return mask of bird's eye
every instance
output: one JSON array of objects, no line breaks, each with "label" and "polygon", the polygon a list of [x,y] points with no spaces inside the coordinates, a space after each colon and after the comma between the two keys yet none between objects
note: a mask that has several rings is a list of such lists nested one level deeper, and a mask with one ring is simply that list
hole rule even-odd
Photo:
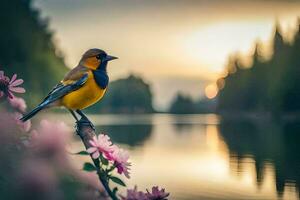
[{"label": "bird's eye", "polygon": [[100,54],[95,57],[99,60],[102,58],[100,58]]}]

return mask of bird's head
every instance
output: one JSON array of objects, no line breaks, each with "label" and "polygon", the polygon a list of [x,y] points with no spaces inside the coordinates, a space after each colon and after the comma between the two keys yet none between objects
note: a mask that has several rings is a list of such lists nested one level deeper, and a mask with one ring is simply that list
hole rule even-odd
[{"label": "bird's head", "polygon": [[83,55],[79,63],[85,66],[92,70],[100,69],[103,68],[103,70],[106,70],[107,62],[118,58],[110,55],[109,55],[104,51],[100,49],[94,48],[86,51]]}]

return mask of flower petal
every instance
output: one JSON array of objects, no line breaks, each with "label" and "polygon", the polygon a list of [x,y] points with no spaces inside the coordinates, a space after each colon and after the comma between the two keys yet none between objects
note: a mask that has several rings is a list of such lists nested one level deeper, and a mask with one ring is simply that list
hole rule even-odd
[{"label": "flower petal", "polygon": [[97,146],[95,142],[92,140],[90,140],[89,143],[94,147],[96,147]]},{"label": "flower petal", "polygon": [[13,81],[15,82],[10,81],[10,86],[17,86],[23,83],[24,82],[23,79],[19,79],[17,80]]},{"label": "flower petal", "polygon": [[11,79],[10,82],[10,84],[14,82],[16,80],[17,76],[18,75],[14,74]]},{"label": "flower petal", "polygon": [[15,98],[14,97],[13,93],[12,92],[8,90],[7,92],[7,96],[11,99]]},{"label": "flower petal", "polygon": [[93,153],[98,150],[97,149],[96,147],[91,147],[86,150],[86,151],[91,154],[92,153]]},{"label": "flower petal", "polygon": [[99,151],[97,151],[93,153],[92,157],[95,159],[99,158],[100,154]]},{"label": "flower petal", "polygon": [[30,130],[31,126],[31,121],[29,120],[25,122],[23,122],[23,128],[25,132],[28,132]]},{"label": "flower petal", "polygon": [[25,93],[25,89],[21,87],[9,87],[9,90],[17,93]]}]

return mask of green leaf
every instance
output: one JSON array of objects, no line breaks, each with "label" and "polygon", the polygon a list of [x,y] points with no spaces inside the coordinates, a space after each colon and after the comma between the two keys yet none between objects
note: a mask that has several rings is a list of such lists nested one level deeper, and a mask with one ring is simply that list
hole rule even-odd
[{"label": "green leaf", "polygon": [[110,180],[122,186],[126,187],[126,185],[122,180],[117,177],[112,176],[111,175]]},{"label": "green leaf", "polygon": [[102,154],[100,156],[101,163],[104,165],[108,165],[109,164],[108,160],[104,158]]},{"label": "green leaf", "polygon": [[107,173],[109,173],[115,169],[116,167],[113,165],[111,168],[107,169],[106,170]]},{"label": "green leaf", "polygon": [[85,162],[87,163],[84,163],[83,170],[91,172],[92,171],[96,171],[97,170],[95,166],[93,164],[89,163]]},{"label": "green leaf", "polygon": [[88,155],[90,154],[86,151],[81,151],[73,154],[80,155]]},{"label": "green leaf", "polygon": [[118,189],[119,188],[115,187],[112,192],[115,194],[117,193]]}]

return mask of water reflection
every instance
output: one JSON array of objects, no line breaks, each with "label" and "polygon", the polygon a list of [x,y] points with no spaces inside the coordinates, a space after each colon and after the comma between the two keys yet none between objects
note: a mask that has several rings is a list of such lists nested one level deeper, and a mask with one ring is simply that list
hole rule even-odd
[{"label": "water reflection", "polygon": [[152,124],[144,125],[139,124],[135,125],[132,125],[128,124],[126,125],[115,125],[111,126],[107,125],[97,126],[96,128],[97,130],[101,130],[108,134],[114,142],[121,144],[125,144],[128,145],[133,148],[139,146],[143,145],[144,142],[149,139],[150,136],[152,131]]},{"label": "water reflection", "polygon": [[[294,200],[298,199],[299,193],[300,172],[299,141],[300,137],[299,133],[300,127],[297,123],[283,124],[268,122],[256,122],[236,120],[219,120],[219,116],[211,115],[158,115],[142,116],[110,115],[92,116],[98,125],[97,130],[106,132],[118,143],[129,150],[131,155],[132,169],[131,179],[127,180],[127,184],[131,187],[137,185],[142,189],[148,188],[153,185],[161,185],[171,192],[171,199],[180,200],[246,200],[250,199],[261,200],[273,200],[277,199]],[[74,140],[73,146],[69,147],[74,151],[82,149],[80,141]],[[78,156],[74,160],[78,163]]]},{"label": "water reflection", "polygon": [[293,193],[297,192],[298,198],[300,197],[299,189],[300,179],[300,158],[299,154],[300,150],[299,142],[300,136],[300,123],[278,123],[267,121],[268,122],[244,121],[222,120],[220,124],[220,132],[228,146],[230,153],[230,157],[231,169],[237,176],[241,176],[243,171],[245,171],[244,164],[249,157],[253,162],[256,175],[256,184],[258,189],[262,188],[263,184],[268,181],[266,176],[270,173],[274,173],[275,187],[279,198],[283,198],[284,196],[289,196]]}]

